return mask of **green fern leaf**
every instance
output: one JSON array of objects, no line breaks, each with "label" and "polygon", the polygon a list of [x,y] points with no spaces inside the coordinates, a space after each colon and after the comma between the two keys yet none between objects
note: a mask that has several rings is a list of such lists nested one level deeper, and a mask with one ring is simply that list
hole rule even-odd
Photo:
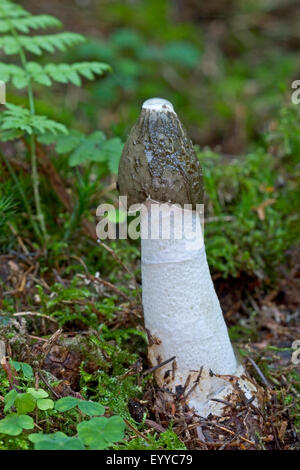
[{"label": "green fern leaf", "polygon": [[20,47],[18,43],[15,38],[12,37],[7,35],[0,38],[0,48],[4,49],[4,52],[8,55],[10,55],[18,53],[20,49]]},{"label": "green fern leaf", "polygon": [[68,131],[66,127],[62,124],[56,121],[48,119],[46,116],[42,116],[36,115],[32,117],[31,121],[32,127],[36,133],[40,133],[42,134],[48,132],[50,132],[56,135],[57,134],[68,134]]},{"label": "green fern leaf", "polygon": [[58,154],[63,154],[68,153],[76,148],[85,138],[84,134],[80,132],[75,130],[71,130],[68,135],[55,136],[52,134],[47,133],[38,137],[39,142],[47,145],[51,144],[56,143],[55,149]]},{"label": "green fern leaf", "polygon": [[81,86],[81,80],[79,74],[88,79],[92,80],[96,74],[100,75],[111,69],[110,66],[104,63],[90,62],[77,63],[69,65],[67,64],[47,64],[45,67],[35,62],[28,62],[27,67],[27,74],[21,67],[10,64],[0,64],[0,77],[5,82],[11,80],[16,88],[23,88],[27,86],[29,78],[42,85],[51,86],[53,80],[62,83],[66,83],[70,82],[77,86]]},{"label": "green fern leaf", "polygon": [[20,138],[23,134],[23,132],[19,130],[7,130],[5,131],[1,129],[1,124],[0,126],[0,141],[2,142],[6,142]]},{"label": "green fern leaf", "polygon": [[15,105],[11,104],[7,104],[6,109],[3,113],[3,119],[1,125],[2,130],[18,130],[26,132],[31,135],[32,133],[42,134],[46,132],[50,132],[54,134],[68,134],[67,128],[62,124],[55,121],[49,119],[45,116],[35,115],[31,115],[29,110],[20,106]]},{"label": "green fern leaf", "polygon": [[58,82],[65,83],[71,82],[78,86],[82,85],[81,84],[80,78],[76,70],[73,70],[71,65],[65,64],[47,64],[45,67],[45,72],[49,74],[52,79]]},{"label": "green fern leaf", "polygon": [[108,64],[100,62],[82,62],[78,63],[74,63],[71,67],[80,74],[84,77],[90,80],[94,80],[94,75],[101,75],[106,72],[111,71],[111,67]]},{"label": "green fern leaf", "polygon": [[87,161],[92,161],[100,163],[106,162],[111,173],[116,174],[118,171],[119,162],[123,147],[123,144],[120,138],[116,137],[106,140],[105,134],[101,131],[97,131],[87,136],[78,131],[71,130],[68,135],[53,136],[52,134],[45,134],[38,137],[38,141],[46,145],[56,143],[55,149],[58,154],[63,154],[70,153],[69,158],[69,165],[73,167],[74,166],[79,165]]},{"label": "green fern leaf", "polygon": [[65,32],[59,34],[29,37],[20,34],[17,39],[8,35],[0,36],[0,48],[2,48],[7,55],[15,54],[20,52],[21,47],[30,52],[37,55],[42,55],[42,49],[50,53],[54,53],[56,49],[64,51],[68,48],[81,43],[85,41],[85,39],[81,34]]},{"label": "green fern leaf", "polygon": [[49,15],[38,15],[22,18],[10,19],[9,22],[5,20],[0,20],[0,32],[2,33],[10,31],[13,28],[24,33],[28,33],[32,29],[36,30],[38,29],[42,29],[60,27],[62,25],[60,21],[54,17]]},{"label": "green fern leaf", "polygon": [[54,80],[58,82],[65,83],[67,82],[67,80],[63,71],[59,65],[55,64],[47,64],[45,67],[45,72]]},{"label": "green fern leaf", "polygon": [[84,138],[84,134],[78,131],[75,130],[71,130],[68,136],[60,136],[57,140],[56,148],[56,152],[60,154],[68,153],[78,147],[80,143]]},{"label": "green fern leaf", "polygon": [[0,64],[0,76],[3,81],[7,83],[10,79],[17,88],[23,88],[27,86],[29,77],[33,79],[38,83],[43,85],[50,86],[52,82],[48,75],[44,72],[44,68],[38,64],[34,62],[28,62],[27,67],[27,73],[21,67],[10,64]]},{"label": "green fern leaf", "polygon": [[31,16],[29,12],[28,12],[23,8],[21,6],[11,2],[7,0],[1,0],[0,11],[0,18],[5,18],[3,19],[12,18],[16,18],[27,17]]},{"label": "green fern leaf", "polygon": [[100,131],[96,131],[89,136],[82,140],[79,146],[71,154],[69,158],[69,166],[75,166],[81,164],[88,160],[93,161],[97,158],[98,162],[106,160],[105,159],[101,160],[101,149],[105,140],[105,134]]},{"label": "green fern leaf", "polygon": [[43,67],[39,64],[35,62],[28,62],[27,67],[27,71],[32,79],[38,83],[43,85],[50,86],[51,86],[52,82],[47,73],[45,73],[44,67]]},{"label": "green fern leaf", "polygon": [[26,77],[26,74],[24,70],[20,67],[12,64],[8,64],[0,63],[0,76],[2,81],[7,82],[14,77]]},{"label": "green fern leaf", "polygon": [[102,151],[108,164],[109,169],[111,173],[116,174],[118,173],[119,162],[123,148],[124,145],[119,137],[113,137],[105,142],[102,148]]},{"label": "green fern leaf", "polygon": [[84,62],[82,63],[77,63],[69,65],[67,64],[47,64],[44,69],[44,72],[48,74],[53,80],[58,82],[65,83],[71,82],[75,85],[80,86],[81,82],[79,74],[88,79],[92,80],[96,74],[101,75],[106,71],[112,70],[108,64],[93,62]]},{"label": "green fern leaf", "polygon": [[28,84],[28,78],[25,73],[18,75],[14,75],[12,79],[12,82],[14,86],[18,89],[20,89],[25,88]]}]

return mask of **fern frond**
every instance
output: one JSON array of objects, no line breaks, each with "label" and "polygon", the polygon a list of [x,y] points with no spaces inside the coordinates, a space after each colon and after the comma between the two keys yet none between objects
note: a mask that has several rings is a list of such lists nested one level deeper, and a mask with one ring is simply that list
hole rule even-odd
[{"label": "fern frond", "polygon": [[75,85],[80,86],[81,82],[80,75],[90,80],[94,80],[94,75],[101,75],[105,72],[111,70],[111,67],[107,64],[99,62],[84,62],[80,63],[75,63],[70,65],[66,64],[47,64],[44,68],[44,72],[53,80],[58,82],[65,83],[71,82]]},{"label": "fern frond", "polygon": [[79,74],[88,79],[93,80],[95,75],[101,75],[105,72],[111,70],[110,66],[108,64],[97,62],[85,62],[68,65],[69,64],[47,64],[45,67],[35,62],[28,62],[27,67],[27,72],[21,67],[10,64],[0,63],[0,77],[5,82],[12,81],[13,85],[18,89],[25,88],[28,84],[28,80],[29,78],[42,85],[51,86],[53,80],[62,83],[73,83],[74,85],[81,86],[81,81]]},{"label": "fern frond", "polygon": [[45,71],[45,68],[39,64],[35,62],[28,62],[27,65],[27,72],[34,81],[42,85],[51,86],[51,80],[48,75]]},{"label": "fern frond", "polygon": [[38,64],[34,62],[30,62],[27,64],[27,68],[26,72],[23,68],[12,64],[0,64],[0,76],[3,81],[6,82],[12,81],[13,85],[18,89],[25,88],[28,84],[29,79],[33,78],[36,82],[46,86],[50,86],[52,82],[48,76],[44,71],[44,68]]},{"label": "fern frond", "polygon": [[29,36],[19,35],[17,40],[11,36],[7,35],[0,37],[0,48],[2,48],[7,55],[10,55],[19,53],[22,47],[26,50],[37,55],[41,55],[43,50],[44,50],[50,53],[54,53],[56,49],[64,51],[68,48],[81,43],[85,41],[85,39],[81,34],[69,32],[62,33],[50,35],[27,37]]},{"label": "fern frond", "polygon": [[13,85],[17,88],[22,88],[28,85],[28,79],[24,70],[20,67],[12,64],[8,64],[0,63],[0,76],[2,81],[7,82],[11,80],[12,80]]},{"label": "fern frond", "polygon": [[47,132],[51,132],[53,134],[68,134],[68,130],[64,125],[53,120],[48,119],[46,116],[36,115],[31,115],[29,110],[20,106],[11,104],[7,104],[6,109],[3,113],[3,118],[1,124],[1,129],[5,131],[8,130],[23,131],[31,135],[34,133],[39,134],[43,134]]},{"label": "fern frond", "polygon": [[9,31],[13,28],[24,33],[28,33],[31,29],[35,30],[40,29],[52,28],[61,27],[62,23],[54,17],[49,15],[38,15],[34,16],[20,18],[13,18],[8,21],[4,19],[5,20],[0,20],[0,33],[4,33]]},{"label": "fern frond", "polygon": [[101,131],[96,131],[87,136],[77,131],[71,130],[68,135],[55,136],[47,134],[38,137],[38,141],[47,145],[55,143],[55,149],[58,154],[62,154],[69,153],[69,164],[71,167],[79,165],[88,161],[91,161],[99,163],[106,163],[111,173],[117,174],[120,159],[123,148],[123,143],[119,137],[114,137],[107,140],[105,134]]},{"label": "fern frond", "polygon": [[94,79],[94,75],[101,75],[105,72],[111,71],[111,66],[105,63],[99,62],[79,62],[81,63],[76,63],[72,64],[72,68],[80,74],[87,79],[92,80]]},{"label": "fern frond", "polygon": [[78,86],[80,86],[81,85],[81,81],[79,76],[75,69],[73,71],[72,65],[64,64],[47,64],[45,67],[45,72],[54,80],[61,83],[66,83],[70,82]]},{"label": "fern frond", "polygon": [[32,15],[28,12],[22,7],[21,6],[11,2],[7,0],[1,0],[0,11],[0,18],[6,19],[9,18],[14,18],[29,17]]}]

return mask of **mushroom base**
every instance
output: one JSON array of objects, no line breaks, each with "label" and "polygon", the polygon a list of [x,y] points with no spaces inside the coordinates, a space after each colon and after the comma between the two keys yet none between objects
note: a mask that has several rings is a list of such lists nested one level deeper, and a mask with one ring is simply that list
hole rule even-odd
[{"label": "mushroom base", "polygon": [[[189,371],[189,373],[181,373],[176,367],[176,359],[173,363],[171,362],[155,371],[155,376],[156,382],[160,388],[166,392],[165,397],[166,401],[173,402],[177,400],[185,403],[200,416],[205,418],[210,414],[218,416],[222,416],[227,405],[223,402],[231,403],[233,407],[237,401],[241,402],[244,398],[248,400],[256,393],[256,389],[252,382],[247,379],[243,366],[239,363],[235,372],[231,375],[213,375],[209,369],[202,368],[198,371]],[[159,345],[154,344],[148,348],[148,357],[151,364],[155,365],[159,352]]]}]

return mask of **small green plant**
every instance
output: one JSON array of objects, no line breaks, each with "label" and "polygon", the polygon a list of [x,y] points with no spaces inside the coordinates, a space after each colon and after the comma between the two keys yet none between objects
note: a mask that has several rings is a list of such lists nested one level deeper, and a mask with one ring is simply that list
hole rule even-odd
[{"label": "small green plant", "polygon": [[33,411],[36,407],[40,410],[45,411],[49,409],[53,409],[54,405],[53,400],[49,399],[49,394],[45,391],[41,389],[36,390],[33,388],[28,388],[25,393],[18,393],[14,388],[5,396],[4,403],[5,403],[4,412],[8,411],[14,406],[20,415],[29,413]]},{"label": "small green plant", "polygon": [[77,429],[79,437],[86,446],[91,450],[102,450],[106,448],[113,443],[119,441],[124,437],[125,423],[119,416],[113,416],[109,418],[102,417],[94,418],[88,421],[84,421],[78,424]]},{"label": "small green plant", "polygon": [[57,432],[52,434],[47,434],[33,433],[28,436],[29,440],[34,444],[34,449],[37,450],[85,450],[84,445],[81,440],[75,437],[68,437],[65,433],[61,432]]},{"label": "small green plant", "polygon": [[114,137],[107,140],[105,134],[101,131],[96,131],[87,136],[78,131],[73,130],[67,135],[55,136],[49,133],[44,136],[39,137],[40,143],[49,144],[55,143],[55,149],[58,154],[69,155],[69,165],[72,167],[79,165],[86,162],[93,162],[104,163],[108,165],[107,170],[115,175],[118,171],[119,159],[122,151],[123,145],[119,137]]},{"label": "small green plant", "polygon": [[34,374],[33,373],[32,367],[28,364],[23,362],[15,361],[11,360],[11,364],[17,372],[20,371],[23,373],[25,379],[32,379]]},{"label": "small green plant", "polygon": [[[77,426],[77,436],[70,437],[62,432],[58,432],[51,434],[43,434],[37,433],[29,435],[29,440],[34,443],[35,450],[82,450],[86,449],[95,450],[101,450],[106,448],[115,442],[122,440],[124,436],[125,424],[123,420],[120,416],[113,416],[108,418],[102,417],[92,417],[89,421],[81,421]],[[80,400],[73,397],[63,397],[55,403],[55,409],[62,413],[78,407],[81,412],[89,416],[102,415],[106,409],[103,406],[96,402]]]},{"label": "small green plant", "polygon": [[8,416],[0,421],[0,434],[6,434],[12,436],[16,436],[20,434],[25,430],[33,429],[34,425],[34,421],[32,417],[25,415],[18,415],[13,413]]},{"label": "small green plant", "polygon": [[103,417],[92,418],[88,421],[83,421],[77,425],[77,437],[70,437],[62,432],[58,432],[51,434],[47,434],[33,433],[28,436],[29,440],[33,442],[35,450],[103,450],[110,446],[115,442],[122,440],[124,436],[125,422],[118,416],[113,416],[109,418]]},{"label": "small green plant", "polygon": [[91,401],[86,401],[73,397],[66,397],[59,399],[56,403],[55,409],[61,412],[67,411],[73,409],[77,407],[81,412],[90,416],[101,415],[105,413],[105,408],[101,404]]},{"label": "small green plant", "polygon": [[[51,414],[52,420],[57,413],[66,413],[72,410],[77,410],[75,418],[78,423],[76,427],[78,435],[70,436],[61,431],[53,433],[34,433],[28,435],[29,442],[32,442],[36,450],[83,450],[87,449],[100,450],[107,448],[115,442],[121,441],[124,437],[125,423],[120,416],[104,417],[105,408],[99,403],[92,401],[88,401],[69,396],[60,399],[55,402],[51,399],[46,391],[42,389],[35,389],[28,387],[25,393],[20,393],[13,389],[6,394],[4,398],[4,413],[10,412],[4,419],[0,420],[0,435],[16,436],[21,434],[25,431],[33,428],[35,423],[33,418],[29,414],[33,412],[36,408],[41,412],[46,412]],[[86,415],[93,418],[87,421],[81,421],[81,415]],[[16,413],[10,413],[12,408],[16,408]]]},{"label": "small green plant", "polygon": [[[13,140],[17,138],[24,139],[31,157],[32,181],[38,226],[34,221],[34,217],[30,217],[35,231],[40,240],[47,240],[47,232],[39,190],[39,178],[37,162],[36,137],[49,132],[55,136],[62,135],[68,135],[69,131],[63,124],[36,113],[33,84],[50,87],[52,82],[71,83],[77,86],[81,86],[81,77],[92,81],[96,75],[100,75],[111,69],[107,64],[100,62],[83,62],[71,64],[59,63],[49,63],[42,65],[35,61],[28,61],[27,54],[31,54],[41,57],[45,52],[53,54],[59,51],[64,51],[73,46],[84,42],[84,37],[77,33],[62,32],[57,34],[39,35],[29,35],[32,30],[61,27],[61,22],[51,15],[32,15],[22,7],[8,0],[2,0],[0,8],[0,47],[7,56],[15,55],[19,57],[19,64],[1,63],[0,68],[0,76],[3,81],[10,82],[16,89],[26,89],[28,98],[29,108],[10,103],[6,105],[6,110],[0,114],[0,141]],[[18,186],[24,202],[26,198]],[[10,172],[14,172],[10,166]]]}]

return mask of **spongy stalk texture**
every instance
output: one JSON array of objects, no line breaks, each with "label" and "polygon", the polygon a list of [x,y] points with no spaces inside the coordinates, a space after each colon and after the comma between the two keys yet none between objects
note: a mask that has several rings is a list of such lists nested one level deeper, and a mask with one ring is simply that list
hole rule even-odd
[{"label": "spongy stalk texture", "polygon": [[[164,240],[142,239],[142,270],[143,302],[145,321],[145,326],[153,337],[157,338],[160,343],[156,349],[157,358],[152,357],[152,361],[158,363],[175,355],[179,380],[184,380],[190,370],[197,371],[203,366],[206,370],[211,369],[214,373],[223,374],[234,374],[237,368],[237,362],[229,339],[227,330],[217,296],[215,292],[208,265],[202,235],[199,234],[197,239],[199,249],[195,251],[195,239],[192,251],[190,245],[182,242],[176,243],[176,251],[172,259],[170,255],[170,249],[175,240]],[[142,225],[147,223],[147,215],[141,218]],[[148,253],[153,253],[153,259]],[[216,388],[221,385],[216,383]]]}]

